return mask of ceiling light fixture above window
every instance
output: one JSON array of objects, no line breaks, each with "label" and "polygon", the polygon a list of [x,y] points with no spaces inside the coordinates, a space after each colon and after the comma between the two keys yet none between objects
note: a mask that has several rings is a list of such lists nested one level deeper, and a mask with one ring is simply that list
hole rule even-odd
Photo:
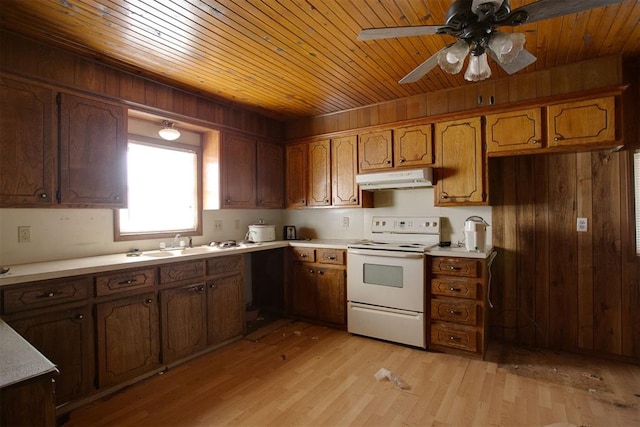
[{"label": "ceiling light fixture above window", "polygon": [[175,127],[175,123],[164,120],[162,123],[163,128],[159,130],[158,134],[159,134],[161,138],[171,141],[175,140],[180,137],[180,133]]}]

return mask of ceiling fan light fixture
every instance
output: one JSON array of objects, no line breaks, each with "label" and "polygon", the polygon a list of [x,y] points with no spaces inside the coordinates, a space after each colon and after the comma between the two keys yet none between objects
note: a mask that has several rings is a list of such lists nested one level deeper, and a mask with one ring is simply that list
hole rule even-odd
[{"label": "ceiling fan light fixture", "polygon": [[178,139],[181,135],[179,131],[175,127],[175,123],[164,120],[162,124],[163,128],[158,131],[159,136],[163,139],[171,141]]},{"label": "ceiling fan light fixture", "polygon": [[461,71],[464,63],[464,60],[468,53],[470,48],[469,44],[465,40],[460,40],[446,49],[440,51],[438,55],[438,63],[441,69],[446,72],[452,74],[456,74]]},{"label": "ceiling fan light fixture", "polygon": [[498,32],[494,32],[488,42],[488,46],[495,55],[500,63],[507,64],[514,60],[519,55],[523,48],[526,41],[524,33],[511,33],[507,34]]},{"label": "ceiling fan light fixture", "polygon": [[488,64],[487,55],[485,51],[479,55],[475,54],[473,51],[469,57],[469,63],[466,71],[464,75],[465,80],[475,82],[487,79],[491,76],[491,70]]}]

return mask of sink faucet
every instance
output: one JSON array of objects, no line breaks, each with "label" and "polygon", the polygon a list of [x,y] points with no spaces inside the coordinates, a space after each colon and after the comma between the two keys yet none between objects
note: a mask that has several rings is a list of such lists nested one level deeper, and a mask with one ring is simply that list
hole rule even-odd
[{"label": "sink faucet", "polygon": [[174,247],[174,248],[179,246],[179,239],[181,236],[180,234],[176,234],[172,242],[172,247]]}]

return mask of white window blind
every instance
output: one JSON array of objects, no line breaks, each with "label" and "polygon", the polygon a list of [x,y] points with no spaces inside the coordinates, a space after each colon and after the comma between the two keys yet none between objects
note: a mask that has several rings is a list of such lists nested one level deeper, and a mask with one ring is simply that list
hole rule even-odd
[{"label": "white window blind", "polygon": [[640,150],[636,150],[634,153],[634,178],[635,200],[635,216],[636,238],[636,255],[640,257]]}]

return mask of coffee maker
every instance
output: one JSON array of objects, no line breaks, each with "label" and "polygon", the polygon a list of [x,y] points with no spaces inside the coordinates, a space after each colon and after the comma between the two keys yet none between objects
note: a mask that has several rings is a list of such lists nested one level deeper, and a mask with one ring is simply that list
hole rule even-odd
[{"label": "coffee maker", "polygon": [[470,216],[465,221],[464,227],[465,247],[467,251],[471,251],[484,252],[486,247],[486,227],[490,225],[481,217],[477,216]]}]

